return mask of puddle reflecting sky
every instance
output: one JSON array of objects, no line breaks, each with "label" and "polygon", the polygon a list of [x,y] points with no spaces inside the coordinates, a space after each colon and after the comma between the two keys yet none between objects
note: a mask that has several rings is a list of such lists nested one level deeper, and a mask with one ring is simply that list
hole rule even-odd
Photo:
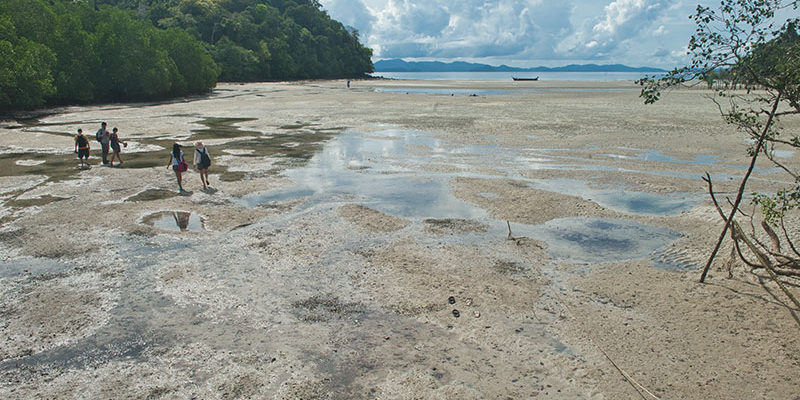
[{"label": "puddle reflecting sky", "polygon": [[165,211],[149,215],[143,218],[143,222],[151,225],[157,228],[165,230],[182,232],[185,231],[192,231],[197,232],[205,230],[205,222],[200,216],[193,213],[180,211]]},{"label": "puddle reflecting sky", "polygon": [[771,153],[772,153],[774,157],[783,158],[790,158],[794,155],[794,151],[792,150],[772,150]]},{"label": "puddle reflecting sky", "polygon": [[296,186],[290,189],[260,193],[244,197],[242,201],[250,207],[275,201],[286,201],[303,197],[308,198],[307,206],[330,201],[341,201],[346,199],[388,214],[412,218],[472,218],[483,217],[487,214],[482,210],[455,198],[450,192],[446,175],[419,173],[413,166],[421,162],[430,163],[432,154],[471,154],[485,149],[465,148],[446,148],[437,140],[420,132],[390,130],[367,136],[352,134],[343,134],[330,141],[307,165],[301,168],[287,170],[284,174],[295,182]]},{"label": "puddle reflecting sky", "polygon": [[[681,159],[664,154],[657,150],[648,150],[634,149],[642,152],[634,156],[629,156],[613,154],[605,154],[609,157],[614,158],[655,162],[661,162],[678,164],[703,165],[712,165],[717,164],[719,156],[713,155],[709,155],[705,154],[697,155],[692,159]],[[769,174],[779,172],[780,168],[771,168],[767,169],[755,167],[754,172]],[[747,169],[749,165],[720,164],[725,167],[742,170]],[[772,153],[777,157],[791,157],[792,153],[791,151],[788,152],[779,150]]]},{"label": "puddle reflecting sky", "polygon": [[[558,170],[611,172],[616,173],[633,173],[684,179],[699,180],[703,174],[696,172],[683,171],[679,169],[668,170],[663,169],[649,170],[644,162],[640,167],[624,168],[616,165],[612,166],[599,164],[595,159],[560,154],[571,151],[567,149],[528,149],[516,157],[515,165],[524,167],[530,170]],[[713,180],[721,181],[731,178],[739,179],[740,175],[734,175],[726,173],[711,174]],[[656,161],[652,159],[647,160],[629,156],[613,154],[604,154],[611,158],[645,161]],[[682,160],[681,164],[690,164],[705,163],[715,156],[705,156],[697,159],[698,162]],[[774,173],[778,169],[765,170],[757,168],[753,171],[760,173]],[[734,169],[746,169],[747,165],[722,165]],[[758,177],[753,177],[753,179],[765,179]]]},{"label": "puddle reflecting sky", "polygon": [[536,88],[519,88],[502,90],[498,89],[463,89],[441,88],[407,88],[409,87],[395,88],[380,87],[375,89],[375,92],[396,93],[433,94],[466,96],[474,94],[477,95],[501,95],[528,94],[540,92],[595,92],[599,93],[622,92],[628,92],[635,91],[634,89],[620,88],[547,88],[540,87]]},{"label": "puddle reflecting sky", "polygon": [[573,217],[552,220],[534,227],[529,226],[514,230],[526,236],[547,242],[549,254],[557,259],[573,263],[594,262],[608,262],[650,258],[654,252],[677,238],[679,233],[660,226],[642,224],[634,221],[619,219],[608,219]]},{"label": "puddle reflecting sky", "polygon": [[705,165],[712,165],[717,162],[718,156],[701,154],[694,157],[694,159],[688,160],[684,160],[663,154],[661,151],[655,150],[640,150],[643,151],[635,156],[629,156],[610,154],[606,155],[613,158],[639,160],[643,161],[662,162],[682,164]]},{"label": "puddle reflecting sky", "polygon": [[627,191],[620,189],[593,189],[584,181],[568,179],[555,179],[551,180],[538,180],[531,186],[537,189],[571,195],[590,200],[610,209],[626,213],[650,215],[675,215],[690,209],[701,201],[704,196],[697,194],[673,194],[668,196],[648,193]]},{"label": "puddle reflecting sky", "polygon": [[433,94],[466,96],[473,95],[503,95],[511,93],[507,90],[474,89],[453,89],[431,88],[376,88],[375,92],[396,93]]},{"label": "puddle reflecting sky", "polygon": [[[481,163],[494,163],[499,153],[496,146],[452,147],[423,132],[388,130],[377,133],[363,134],[352,132],[341,134],[325,144],[324,149],[313,157],[307,165],[283,172],[297,185],[287,189],[253,194],[240,200],[248,206],[303,199],[302,209],[325,203],[355,202],[391,215],[414,219],[435,218],[461,218],[478,220],[490,226],[505,228],[505,222],[491,219],[484,210],[455,198],[451,193],[448,180],[465,174],[460,172],[440,173],[428,172],[420,168],[432,164],[440,156],[446,161],[462,160],[466,157],[482,158]],[[548,243],[550,253],[554,258],[570,262],[603,262],[647,258],[656,250],[676,239],[677,233],[666,228],[620,219],[576,218],[555,219],[540,225],[515,225],[514,232]],[[697,200],[691,195],[670,197],[618,190],[593,190],[582,180],[537,180],[532,186],[545,190],[571,194],[589,198],[608,207],[631,213],[666,214],[678,213],[692,206]],[[488,234],[496,236],[505,234],[493,229]],[[493,193],[481,193],[485,197],[498,196]]]}]

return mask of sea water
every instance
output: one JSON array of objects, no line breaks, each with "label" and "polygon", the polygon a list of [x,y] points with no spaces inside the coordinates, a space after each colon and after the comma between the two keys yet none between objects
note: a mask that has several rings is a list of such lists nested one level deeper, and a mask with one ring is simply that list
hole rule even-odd
[{"label": "sea water", "polygon": [[[635,81],[646,76],[659,75],[664,73],[655,72],[373,72],[372,76],[392,79],[411,80],[450,80],[473,81],[511,81],[513,77],[533,78],[538,76],[540,81]],[[535,82],[521,80],[520,84],[535,84]]]}]

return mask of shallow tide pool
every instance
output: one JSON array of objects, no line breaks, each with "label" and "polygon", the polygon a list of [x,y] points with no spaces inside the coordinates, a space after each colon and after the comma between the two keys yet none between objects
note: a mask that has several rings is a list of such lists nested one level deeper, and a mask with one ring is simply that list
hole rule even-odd
[{"label": "shallow tide pool", "polygon": [[[376,133],[346,132],[327,142],[321,152],[314,155],[306,165],[285,170],[283,174],[296,183],[293,187],[251,194],[240,199],[241,204],[252,207],[275,202],[302,200],[301,210],[325,204],[357,203],[381,212],[418,221],[430,218],[455,218],[476,220],[495,228],[486,234],[499,235],[506,222],[490,218],[485,210],[456,198],[451,192],[448,180],[461,176],[475,176],[469,172],[431,172],[428,167],[435,162],[493,165],[498,154],[506,154],[512,150],[498,152],[496,146],[460,146],[442,142],[426,132],[414,131],[388,130]],[[515,233],[546,242],[553,259],[576,263],[617,261],[646,258],[678,237],[678,233],[660,226],[642,224],[632,220],[573,217],[557,219],[538,225],[515,224]],[[533,188],[581,196],[610,208],[633,214],[670,215],[689,209],[698,201],[694,196],[666,196],[609,189],[603,190],[590,189],[585,182],[574,180],[550,180],[531,183]]]},{"label": "shallow tide pool", "polygon": [[194,213],[182,211],[162,211],[145,216],[142,220],[142,222],[163,230],[183,232],[189,231],[194,232],[198,232],[206,230],[204,218]]}]

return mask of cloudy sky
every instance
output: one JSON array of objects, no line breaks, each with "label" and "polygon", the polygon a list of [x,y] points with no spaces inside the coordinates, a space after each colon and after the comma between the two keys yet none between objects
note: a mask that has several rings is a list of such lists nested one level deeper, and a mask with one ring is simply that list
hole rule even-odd
[{"label": "cloudy sky", "polygon": [[690,18],[699,0],[320,0],[324,8],[336,20],[358,29],[362,42],[374,50],[374,59],[402,58],[408,60],[470,61],[496,65],[503,64],[522,67],[545,66],[560,66],[572,63],[620,64],[669,68],[686,64],[686,45],[695,28]]}]

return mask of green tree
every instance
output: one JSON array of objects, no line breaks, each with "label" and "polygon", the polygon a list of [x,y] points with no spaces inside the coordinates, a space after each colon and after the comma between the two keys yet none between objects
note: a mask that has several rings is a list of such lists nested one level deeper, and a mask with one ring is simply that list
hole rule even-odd
[{"label": "green tree", "polygon": [[57,17],[52,7],[43,0],[3,0],[0,4],[0,15],[8,16],[11,20],[15,27],[16,33],[19,37],[27,39],[37,43],[47,43],[55,28]]},{"label": "green tree", "polygon": [[175,64],[179,75],[173,86],[171,94],[178,96],[194,93],[201,93],[207,91],[215,85],[220,72],[219,68],[201,42],[197,41],[186,31],[177,29],[171,29],[160,32],[158,39],[161,47],[165,48],[169,57]]},{"label": "green tree", "polygon": [[[147,19],[138,18],[139,13],[103,5],[114,1],[109,0],[100,2],[99,10],[95,10],[93,2],[65,0],[4,0],[0,5],[0,103],[5,111],[54,104],[83,103],[94,101],[122,101],[164,98],[208,91],[215,85],[219,70],[203,43],[184,31],[158,29]],[[137,5],[139,10],[150,7],[158,1],[136,0],[127,3]],[[175,6],[179,6],[178,0],[167,0]]]},{"label": "green tree", "polygon": [[31,107],[47,103],[58,104],[155,99],[204,92],[212,88],[218,78],[230,81],[254,81],[317,78],[357,77],[373,71],[371,51],[360,43],[356,32],[331,19],[316,0],[2,0],[0,4],[0,15],[3,19],[2,72],[3,107],[11,109]]},{"label": "green tree", "polygon": [[[776,18],[776,13],[788,10],[797,11],[798,1],[776,0],[722,0],[719,9],[699,6],[693,18],[697,26],[696,34],[689,41],[690,65],[675,70],[661,78],[650,77],[639,81],[643,88],[641,94],[647,104],[655,102],[664,90],[702,78],[716,89],[714,101],[719,107],[724,119],[746,135],[753,144],[749,150],[750,164],[740,182],[739,189],[727,214],[717,202],[710,176],[705,176],[710,192],[724,222],[724,227],[718,241],[707,262],[700,279],[704,280],[721,244],[730,230],[737,256],[751,266],[765,268],[799,308],[799,303],[779,280],[778,275],[800,275],[800,254],[791,239],[797,237],[797,226],[787,226],[782,219],[786,211],[796,208],[800,199],[800,180],[797,172],[779,162],[773,155],[775,150],[784,147],[797,150],[800,146],[798,132],[785,131],[779,121],[787,119],[796,119],[800,114],[800,71],[800,46],[798,42],[797,17],[791,17],[782,21]],[[762,227],[773,240],[770,246],[761,243],[754,231],[748,235],[742,230],[737,221],[748,180],[760,156],[768,158],[795,182],[791,188],[776,187],[775,194],[754,194],[755,203],[761,206],[766,219]],[[782,239],[773,230],[778,227],[784,231]]]},{"label": "green tree", "polygon": [[55,77],[54,84],[57,90],[50,100],[55,103],[87,103],[94,100],[95,86],[93,76],[93,68],[99,61],[96,55],[94,37],[83,28],[83,20],[90,20],[89,12],[94,12],[87,6],[81,7],[69,6],[63,3],[54,3],[54,10],[59,17],[56,22],[54,32],[47,40],[46,45],[55,52],[57,61],[53,69]]},{"label": "green tree", "polygon": [[127,101],[135,99],[150,99],[164,97],[171,92],[171,78],[177,77],[177,67],[169,58],[167,52],[157,46],[157,32],[148,22],[133,19],[129,12],[107,7],[101,9],[97,14],[97,23],[95,27],[96,50],[99,61],[95,66],[95,75],[97,79],[97,99],[103,101]]},{"label": "green tree", "polygon": [[10,18],[0,14],[0,109],[7,110],[18,108],[28,108],[42,105],[47,97],[56,91],[52,83],[51,67],[55,64],[55,55],[45,46],[22,37],[17,36],[15,27]]},{"label": "green tree", "polygon": [[221,72],[220,79],[226,81],[249,81],[257,79],[259,70],[258,65],[258,58],[254,52],[238,45],[226,37],[223,37],[215,46],[214,58],[221,68]]},{"label": "green tree", "polygon": [[340,23],[331,19],[321,8],[321,3],[313,0],[148,0],[145,8],[135,0],[103,0],[102,3],[137,10],[146,9],[150,20],[159,28],[180,28],[212,46],[210,50],[215,60],[222,68],[220,79],[253,81],[316,78],[357,77],[372,72],[371,50],[360,44],[356,33],[349,31]]}]

